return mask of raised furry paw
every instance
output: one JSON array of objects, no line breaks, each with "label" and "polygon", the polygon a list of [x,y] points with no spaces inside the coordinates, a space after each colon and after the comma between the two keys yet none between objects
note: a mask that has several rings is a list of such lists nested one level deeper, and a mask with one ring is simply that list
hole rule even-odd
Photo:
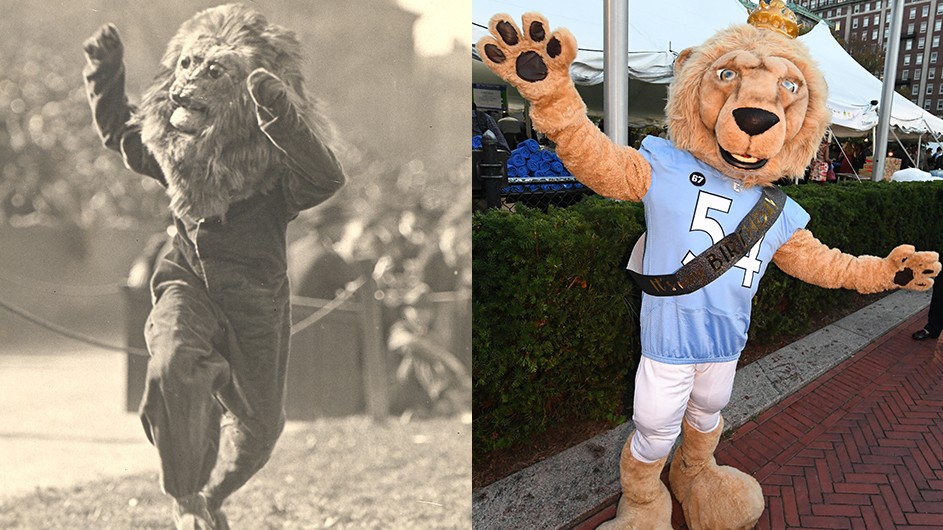
[{"label": "raised furry paw", "polygon": [[260,125],[281,116],[286,116],[291,106],[287,89],[279,78],[264,68],[256,68],[247,78],[247,87],[257,109]]},{"label": "raised furry paw", "polygon": [[117,29],[114,24],[109,23],[102,26],[90,37],[84,41],[83,46],[88,61],[94,63],[100,63],[113,64],[122,60],[123,54],[123,45]]},{"label": "raised furry paw", "polygon": [[569,67],[576,55],[577,47],[575,39],[567,29],[560,28],[548,34],[548,22],[542,15],[535,13],[525,13],[522,17],[523,27],[527,30],[522,32],[508,14],[499,14],[492,17],[488,26],[492,36],[484,37],[477,43],[477,48],[484,63],[498,75],[516,87],[524,97],[532,101],[553,92],[564,82],[570,82]]},{"label": "raised furry paw", "polygon": [[933,279],[941,270],[938,253],[930,251],[924,251],[916,252],[912,245],[901,245],[892,250],[885,260],[893,267],[894,275],[894,284],[908,290],[924,291],[930,288],[934,283]]}]

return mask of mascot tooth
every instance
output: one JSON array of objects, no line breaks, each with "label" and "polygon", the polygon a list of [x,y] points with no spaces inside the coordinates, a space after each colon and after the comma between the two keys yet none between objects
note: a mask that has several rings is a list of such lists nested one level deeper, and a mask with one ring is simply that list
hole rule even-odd
[{"label": "mascot tooth", "polygon": [[291,321],[286,253],[286,228],[299,212],[329,199],[346,180],[333,151],[329,125],[313,108],[304,94],[300,44],[293,32],[269,23],[263,15],[245,6],[233,4],[206,9],[184,22],[167,46],[155,84],[145,93],[139,108],[129,104],[124,85],[123,45],[114,25],[105,25],[85,42],[85,82],[95,124],[105,147],[119,152],[129,168],[165,185],[177,230],[172,249],[158,264],[151,280],[153,305],[145,331],[150,357],[141,415],[148,439],[158,448],[162,490],[174,498],[173,518],[178,528],[229,528],[221,508],[224,500],[266,464],[285,423],[283,407]]},{"label": "mascot tooth", "polygon": [[642,359],[637,369],[633,419],[636,428],[622,450],[620,469],[623,492],[615,519],[604,524],[609,529],[671,529],[671,499],[659,476],[676,438],[682,435],[682,444],[672,460],[668,479],[690,528],[707,530],[752,528],[765,509],[761,487],[754,478],[731,467],[716,465],[713,454],[723,429],[721,411],[730,399],[736,364],[747,337],[752,299],[770,261],[795,278],[823,287],[852,289],[866,293],[898,288],[927,290],[940,270],[937,254],[901,245],[884,258],[850,255],[823,245],[805,228],[809,214],[772,184],[783,177],[800,176],[815,153],[828,123],[826,82],[802,42],[798,42],[795,17],[780,0],[760,4],[746,23],[720,31],[701,45],[681,51],[676,60],[666,108],[669,139],[646,137],[639,150],[615,145],[590,122],[568,73],[578,47],[572,35],[563,27],[551,32],[546,18],[533,12],[522,16],[523,33],[509,15],[497,14],[490,21],[490,34],[476,44],[484,63],[530,101],[533,124],[557,144],[557,153],[573,175],[602,196],[644,203],[647,231],[630,264],[643,292],[641,315]]}]

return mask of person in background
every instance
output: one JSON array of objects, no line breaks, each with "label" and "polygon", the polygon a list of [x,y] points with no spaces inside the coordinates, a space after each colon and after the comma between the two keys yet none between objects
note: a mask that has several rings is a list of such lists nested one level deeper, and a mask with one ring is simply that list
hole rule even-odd
[{"label": "person in background", "polygon": [[479,136],[488,131],[492,131],[496,137],[499,145],[506,150],[510,150],[507,142],[500,128],[494,119],[485,112],[478,110],[477,106],[473,101],[472,106],[472,136]]},{"label": "person in background", "polygon": [[932,169],[932,160],[933,152],[931,148],[927,148],[925,152],[921,158],[918,164],[918,168],[923,171],[928,172]]},{"label": "person in background", "polygon": [[521,142],[526,139],[524,131],[524,124],[518,119],[512,116],[508,113],[504,111],[502,118],[497,121],[498,126],[505,138],[508,145],[509,150],[513,150]]},{"label": "person in background", "polygon": [[913,333],[912,338],[919,341],[938,338],[943,330],[943,295],[940,288],[933,286],[932,293],[927,323],[923,328]]}]

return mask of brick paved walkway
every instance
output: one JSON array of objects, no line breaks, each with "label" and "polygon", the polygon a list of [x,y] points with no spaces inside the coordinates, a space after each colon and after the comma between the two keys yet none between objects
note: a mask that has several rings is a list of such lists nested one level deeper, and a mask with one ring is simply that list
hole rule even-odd
[{"label": "brick paved walkway", "polygon": [[[913,341],[909,335],[927,322],[925,310],[747,424],[718,446],[717,460],[754,475],[763,487],[767,507],[757,529],[892,529],[943,529],[943,344]],[[613,505],[579,527],[589,527],[615,515]],[[680,507],[675,501],[674,527],[686,529]]]}]

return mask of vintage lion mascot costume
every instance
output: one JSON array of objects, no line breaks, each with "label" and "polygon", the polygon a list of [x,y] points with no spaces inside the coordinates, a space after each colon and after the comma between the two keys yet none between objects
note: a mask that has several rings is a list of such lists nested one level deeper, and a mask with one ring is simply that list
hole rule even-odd
[{"label": "vintage lion mascot costume", "polygon": [[150,357],[141,414],[146,433],[161,457],[161,488],[175,499],[173,517],[178,528],[229,528],[221,509],[224,500],[265,464],[284,425],[283,405],[291,323],[286,258],[286,226],[298,213],[331,197],[346,180],[332,149],[327,123],[312,110],[303,88],[300,45],[293,32],[269,23],[259,12],[241,5],[226,5],[204,10],[183,24],[169,43],[154,85],[145,93],[139,109],[129,104],[124,87],[123,45],[114,26],[106,25],[84,43],[87,61],[84,75],[95,124],[105,146],[119,152],[130,169],[155,179],[166,188],[176,228],[172,249],[158,264],[151,281],[153,306],[145,330]]},{"label": "vintage lion mascot costume", "polygon": [[523,15],[523,33],[508,15],[495,15],[490,22],[490,34],[476,45],[485,64],[515,87],[531,102],[531,117],[536,127],[557,144],[557,154],[577,178],[603,196],[644,203],[647,231],[631,263],[643,292],[641,315],[642,360],[637,370],[633,420],[636,428],[622,451],[620,468],[622,492],[615,519],[604,524],[607,529],[671,529],[671,498],[660,476],[677,436],[684,435],[669,470],[669,483],[690,528],[709,530],[752,528],[764,510],[763,494],[757,480],[731,467],[716,465],[713,454],[723,429],[721,410],[730,399],[737,361],[747,339],[752,299],[770,261],[795,278],[820,286],[872,293],[900,287],[926,291],[940,269],[936,252],[917,252],[909,245],[898,246],[886,257],[852,256],[823,245],[805,227],[809,214],[772,184],[781,178],[802,175],[822,138],[828,122],[825,81],[804,45],[796,40],[795,16],[776,0],[772,5],[761,3],[750,22],[721,31],[701,45],[681,52],[676,60],[666,108],[669,139],[646,137],[639,150],[614,145],[591,122],[567,72],[578,48],[572,35],[563,28],[550,33],[547,20],[535,12]]}]

